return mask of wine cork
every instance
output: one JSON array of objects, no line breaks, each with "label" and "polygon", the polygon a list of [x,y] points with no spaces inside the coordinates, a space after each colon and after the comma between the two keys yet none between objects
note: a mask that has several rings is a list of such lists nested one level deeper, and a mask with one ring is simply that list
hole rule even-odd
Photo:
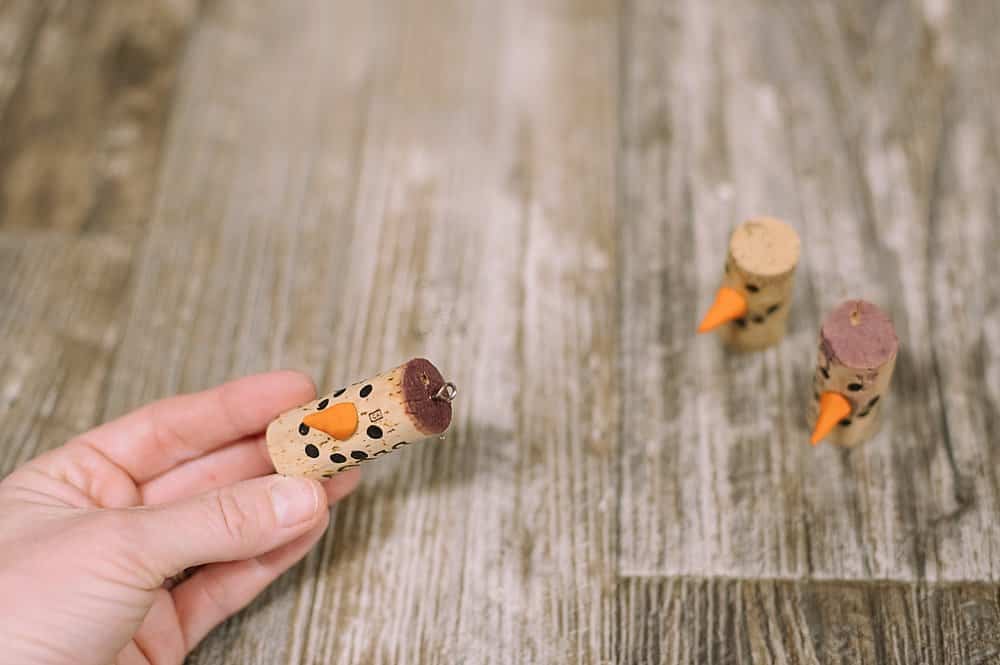
[{"label": "wine cork", "polygon": [[419,440],[443,433],[451,423],[452,402],[457,392],[455,385],[445,381],[435,366],[425,359],[414,359],[394,369],[332,392],[281,415],[268,426],[266,434],[267,448],[277,473],[285,475],[318,478],[328,477]]},{"label": "wine cork", "polygon": [[699,333],[717,329],[723,342],[733,350],[748,351],[761,350],[777,344],[785,337],[794,284],[794,276],[800,254],[800,238],[792,227],[777,219],[762,217],[748,220],[737,227],[731,236],[722,284],[711,308],[699,327]]},{"label": "wine cork", "polygon": [[840,305],[827,316],[821,328],[818,359],[809,414],[810,424],[814,426],[813,443],[817,443],[824,438],[835,445],[854,448],[878,433],[881,423],[881,412],[894,369],[898,351],[898,339],[889,316],[874,304],[861,300],[851,300]]}]

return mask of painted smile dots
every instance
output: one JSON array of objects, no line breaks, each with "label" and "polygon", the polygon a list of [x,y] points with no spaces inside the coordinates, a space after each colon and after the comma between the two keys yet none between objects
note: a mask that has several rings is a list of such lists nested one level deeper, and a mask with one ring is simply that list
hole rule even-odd
[{"label": "painted smile dots", "polygon": [[861,300],[850,300],[835,308],[825,319],[820,334],[818,361],[814,379],[812,400],[809,416],[813,431],[811,440],[814,445],[825,439],[836,445],[853,447],[873,437],[880,428],[883,397],[890,383],[898,352],[898,338],[889,316],[874,304]]},{"label": "painted smile dots", "polygon": [[713,303],[698,328],[699,333],[717,330],[726,345],[737,350],[760,350],[778,343],[785,335],[794,283],[794,275],[800,255],[800,239],[794,229],[780,220],[763,217],[751,219],[738,226],[731,236],[722,284]]},{"label": "painted smile dots", "polygon": [[277,472],[285,475],[315,478],[328,477],[418,440],[445,432],[452,419],[451,403],[457,392],[453,384],[446,382],[438,370],[428,360],[416,359],[380,375],[338,390],[283,414],[269,425],[266,435],[268,450]]}]

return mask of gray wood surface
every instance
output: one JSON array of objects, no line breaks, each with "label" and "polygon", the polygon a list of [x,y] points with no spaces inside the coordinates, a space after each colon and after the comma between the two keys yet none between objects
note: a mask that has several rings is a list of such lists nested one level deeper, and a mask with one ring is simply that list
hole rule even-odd
[{"label": "gray wood surface", "polygon": [[[997,413],[1000,315],[988,265],[998,246],[996,173],[997,9],[995,3],[951,3],[767,1],[662,3],[636,1],[630,20],[624,118],[623,284],[624,414],[620,571],[627,575],[753,576],[791,578],[997,581],[1000,571],[998,515],[997,448],[987,432]],[[882,436],[850,454],[830,446],[810,449],[805,415],[822,314],[846,298],[869,298],[891,312],[902,343]],[[691,330],[719,284],[728,233],[737,222],[756,213],[788,218],[800,230],[804,245],[788,339],[774,350],[751,356],[727,355],[713,339],[693,339]]]},{"label": "gray wood surface", "polygon": [[[150,400],[274,366],[303,369],[323,388],[363,377],[419,354],[433,359],[462,389],[451,433],[366,466],[362,489],[335,509],[333,527],[319,547],[253,605],[208,637],[190,663],[1000,663],[1000,487],[993,434],[1000,419],[1000,296],[989,264],[999,249],[1000,12],[991,0],[911,2],[907,0],[630,0],[381,0],[354,3],[323,0],[103,0],[97,3],[0,1],[0,474],[79,431]],[[808,446],[804,415],[819,319],[830,306],[853,295],[871,298],[893,313],[903,346],[882,436],[853,453]],[[802,232],[804,250],[788,340],[762,355],[732,356],[692,332],[718,281],[728,232],[741,218],[761,213],[783,216]]]}]

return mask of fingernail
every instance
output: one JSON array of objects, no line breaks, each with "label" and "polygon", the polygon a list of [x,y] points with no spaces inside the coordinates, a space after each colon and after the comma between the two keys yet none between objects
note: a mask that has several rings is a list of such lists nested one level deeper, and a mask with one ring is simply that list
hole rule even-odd
[{"label": "fingernail", "polygon": [[270,488],[271,501],[279,525],[285,527],[293,526],[314,516],[318,509],[318,494],[312,481],[298,478],[282,478],[275,481]]}]

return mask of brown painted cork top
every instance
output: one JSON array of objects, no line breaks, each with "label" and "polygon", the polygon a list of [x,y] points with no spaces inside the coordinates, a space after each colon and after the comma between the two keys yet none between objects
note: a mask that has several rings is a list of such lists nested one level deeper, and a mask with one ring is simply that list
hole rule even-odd
[{"label": "brown painted cork top", "polygon": [[428,435],[438,434],[446,430],[450,424],[452,416],[452,407],[448,400],[434,397],[446,383],[438,369],[426,359],[418,358],[408,362],[404,368],[402,384],[403,396],[407,411],[420,431]]},{"label": "brown painted cork top", "polygon": [[749,273],[765,277],[777,277],[791,272],[797,265],[800,253],[800,240],[796,231],[786,223],[773,218],[760,217],[748,220],[736,228],[731,237],[730,244],[730,251],[734,259],[741,269]]},{"label": "brown painted cork top", "polygon": [[831,359],[835,359],[845,366],[856,369],[874,369],[881,366],[892,358],[898,352],[898,339],[893,325],[888,315],[874,304],[860,300],[852,300],[843,303],[831,312],[824,321],[821,332],[821,347],[824,354]]}]

